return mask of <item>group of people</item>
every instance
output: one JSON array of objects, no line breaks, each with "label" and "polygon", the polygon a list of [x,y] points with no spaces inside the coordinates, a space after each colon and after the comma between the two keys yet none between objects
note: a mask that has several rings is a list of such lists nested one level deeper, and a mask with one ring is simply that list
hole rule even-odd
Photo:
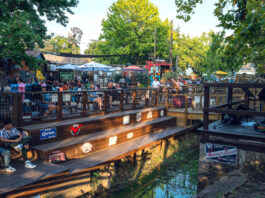
[{"label": "group of people", "polygon": [[173,79],[167,79],[166,83],[165,81],[161,79],[159,82],[158,77],[157,79],[156,77],[152,83],[151,87],[154,88],[165,89],[163,88],[171,89],[175,88],[180,94],[184,89],[184,84],[182,80],[180,79],[177,80],[177,81],[172,78]]}]

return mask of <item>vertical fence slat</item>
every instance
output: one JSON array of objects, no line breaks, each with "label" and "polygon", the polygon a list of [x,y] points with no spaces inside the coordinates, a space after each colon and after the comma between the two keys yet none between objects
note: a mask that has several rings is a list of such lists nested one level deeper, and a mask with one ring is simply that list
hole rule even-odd
[{"label": "vertical fence slat", "polygon": [[120,92],[120,111],[123,111],[124,105],[123,107],[124,96],[124,92],[122,89]]},{"label": "vertical fence slat", "polygon": [[62,112],[63,100],[63,93],[62,92],[58,92],[58,107],[57,111],[58,109],[57,116],[57,120],[62,120],[63,118]]},{"label": "vertical fence slat", "polygon": [[87,92],[83,92],[82,99],[82,115],[84,118],[87,114],[87,110],[86,112],[87,107],[87,103],[88,99]]},{"label": "vertical fence slat", "polygon": [[208,107],[209,109],[209,87],[204,87],[204,110],[203,108],[204,116],[204,126],[203,126],[205,130],[208,130],[209,118]]}]

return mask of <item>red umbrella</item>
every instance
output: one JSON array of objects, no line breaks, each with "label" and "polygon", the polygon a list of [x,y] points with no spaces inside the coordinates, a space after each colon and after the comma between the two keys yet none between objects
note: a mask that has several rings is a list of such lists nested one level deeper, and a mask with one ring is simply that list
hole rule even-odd
[{"label": "red umbrella", "polygon": [[123,69],[123,71],[143,71],[145,70],[141,68],[134,65],[130,66],[129,66]]}]

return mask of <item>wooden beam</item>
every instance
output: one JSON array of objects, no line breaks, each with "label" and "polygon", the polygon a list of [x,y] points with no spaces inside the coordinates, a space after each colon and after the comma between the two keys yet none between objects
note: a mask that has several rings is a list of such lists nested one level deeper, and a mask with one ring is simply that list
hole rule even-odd
[{"label": "wooden beam", "polygon": [[210,98],[209,91],[209,87],[204,87],[204,110],[203,108],[204,116],[204,129],[207,130],[208,130],[209,120],[209,114],[207,110],[208,110],[209,106],[209,96]]},{"label": "wooden beam", "polygon": [[250,88],[265,88],[265,83],[206,83],[205,82],[204,87],[223,87],[228,88],[226,87],[237,88],[247,88],[245,87]]}]

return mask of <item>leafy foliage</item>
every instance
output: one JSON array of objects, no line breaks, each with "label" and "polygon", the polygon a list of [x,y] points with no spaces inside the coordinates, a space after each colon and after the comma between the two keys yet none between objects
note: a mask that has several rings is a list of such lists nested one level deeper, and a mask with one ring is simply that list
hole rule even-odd
[{"label": "leafy foliage", "polygon": [[119,82],[120,79],[122,79],[122,75],[117,73],[113,75],[113,79],[115,83]]},{"label": "leafy foliage", "polygon": [[113,3],[108,12],[107,19],[102,21],[102,33],[100,37],[101,42],[98,46],[101,53],[104,54],[132,54],[138,58],[130,57],[120,57],[111,59],[112,64],[116,62],[122,63],[143,63],[149,56],[153,56],[154,42],[154,37],[155,27],[157,30],[157,57],[167,57],[168,51],[168,44],[167,42],[170,28],[168,20],[162,22],[159,17],[158,8],[147,0],[119,0],[115,3]]},{"label": "leafy foliage", "polygon": [[80,47],[74,43],[68,38],[61,36],[57,36],[55,37],[45,41],[45,47],[42,49],[40,50],[47,52],[58,53],[56,54],[65,53],[79,54],[80,52]]},{"label": "leafy foliage", "polygon": [[149,86],[148,85],[149,77],[148,73],[144,72],[137,72],[132,74],[134,75],[133,79],[135,79],[137,83],[139,83],[145,87]]},{"label": "leafy foliage", "polygon": [[188,36],[184,35],[178,36],[174,45],[173,56],[175,57],[177,54],[178,58],[178,65],[179,69],[183,70],[187,69],[188,64],[197,70],[200,70],[202,63],[203,59],[204,59],[209,48],[210,38],[207,34],[203,33],[200,37],[194,37],[192,38]]},{"label": "leafy foliage", "polygon": [[36,43],[41,47],[43,47],[43,39],[47,38],[46,31],[47,33],[47,28],[45,26],[45,21],[40,17],[46,17],[50,21],[54,20],[62,25],[66,25],[68,21],[68,17],[67,17],[65,12],[72,13],[70,8],[76,6],[79,0],[66,0],[54,1],[48,0],[44,1],[40,0],[29,0],[25,1],[19,0],[6,0],[0,2],[0,23],[1,27],[0,32],[0,57],[7,57],[12,59],[17,62],[21,60],[25,60],[29,62],[29,66],[33,66],[35,61],[32,60],[32,58],[28,57],[25,52],[28,49],[33,49]]},{"label": "leafy foliage", "polygon": [[[254,62],[258,67],[264,67],[265,51],[264,52],[265,34],[265,0],[219,0],[215,5],[214,15],[218,18],[220,24],[218,25],[226,31],[228,30],[233,32],[233,34],[224,38],[225,47],[222,51],[224,55],[230,57],[235,56],[240,57],[242,63],[250,62]],[[203,0],[175,0],[176,4],[178,7],[177,11],[178,13],[177,17],[183,19],[186,21],[190,20],[190,15],[194,13],[194,9],[198,3],[202,3]],[[234,68],[230,66],[231,69]]]},{"label": "leafy foliage", "polygon": [[162,79],[165,81],[173,79],[172,78],[176,80],[178,76],[176,72],[166,72],[168,73],[164,73]]}]

